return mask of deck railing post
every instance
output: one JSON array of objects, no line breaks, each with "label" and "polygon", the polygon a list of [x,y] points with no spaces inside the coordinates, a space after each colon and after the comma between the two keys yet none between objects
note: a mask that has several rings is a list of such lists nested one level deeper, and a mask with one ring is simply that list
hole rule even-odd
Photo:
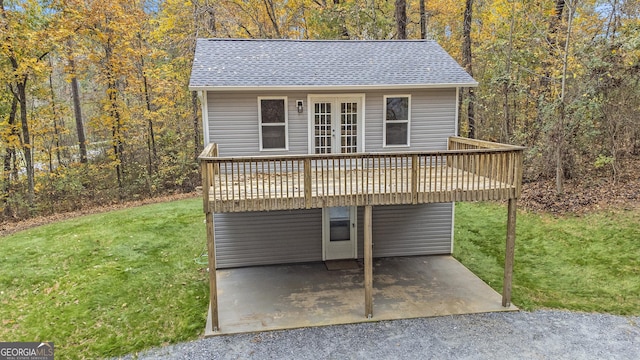
[{"label": "deck railing post", "polygon": [[204,160],[200,160],[200,166],[202,183],[203,201],[203,210],[205,213],[210,211],[209,193],[210,187],[210,183],[209,170],[212,165],[211,162]]},{"label": "deck railing post", "polygon": [[515,194],[515,198],[519,198],[521,194],[522,183],[523,171],[523,150],[518,150],[515,154],[516,159],[515,160],[514,170]]},{"label": "deck railing post", "polygon": [[312,205],[312,196],[311,173],[311,158],[304,158],[304,186],[305,208],[310,209]]},{"label": "deck railing post", "polygon": [[419,156],[417,154],[413,154],[412,156],[411,179],[411,184],[412,202],[414,205],[417,204],[418,200],[418,173],[420,166],[419,160]]}]

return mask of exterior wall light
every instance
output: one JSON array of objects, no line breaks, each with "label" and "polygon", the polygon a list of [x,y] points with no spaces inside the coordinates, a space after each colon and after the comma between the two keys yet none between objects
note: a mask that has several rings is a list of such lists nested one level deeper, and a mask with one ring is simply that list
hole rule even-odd
[{"label": "exterior wall light", "polygon": [[302,113],[303,111],[303,100],[297,100],[296,103],[298,113]]}]

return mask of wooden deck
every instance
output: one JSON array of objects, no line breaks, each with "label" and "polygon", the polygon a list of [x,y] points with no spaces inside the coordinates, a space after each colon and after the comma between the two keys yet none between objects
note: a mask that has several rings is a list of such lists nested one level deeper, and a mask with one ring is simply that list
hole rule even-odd
[{"label": "wooden deck", "polygon": [[495,200],[516,198],[520,196],[522,153],[522,148],[500,144],[454,137],[449,139],[449,150],[434,152],[377,153],[248,157],[218,157],[216,144],[210,144],[200,157],[203,177],[204,201],[205,211],[220,212],[236,212],[319,208],[333,206],[353,206],[432,203],[439,202]]}]

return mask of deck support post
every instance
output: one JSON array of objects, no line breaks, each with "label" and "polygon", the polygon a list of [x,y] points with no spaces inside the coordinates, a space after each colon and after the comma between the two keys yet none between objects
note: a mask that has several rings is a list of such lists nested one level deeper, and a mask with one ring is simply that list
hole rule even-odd
[{"label": "deck support post", "polygon": [[505,259],[504,278],[503,282],[502,305],[504,307],[509,307],[511,304],[511,299],[512,283],[514,259],[516,228],[516,209],[517,199],[511,197],[508,201],[507,228]]},{"label": "deck support post", "polygon": [[364,276],[365,298],[365,316],[368,318],[372,318],[373,314],[373,273],[372,250],[372,205],[368,205],[364,207]]},{"label": "deck support post", "polygon": [[216,266],[215,243],[214,220],[213,212],[207,211],[206,214],[206,222],[207,244],[208,255],[209,281],[210,288],[209,290],[210,300],[211,328],[214,332],[219,330],[218,306],[217,293],[217,281]]}]

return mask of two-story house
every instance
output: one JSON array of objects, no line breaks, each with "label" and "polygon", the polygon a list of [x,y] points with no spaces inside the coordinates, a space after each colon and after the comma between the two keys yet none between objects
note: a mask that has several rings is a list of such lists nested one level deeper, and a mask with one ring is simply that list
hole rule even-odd
[{"label": "two-story house", "polygon": [[[213,330],[218,328],[215,269],[274,264],[298,263],[342,259],[362,259],[364,263],[365,317],[373,314],[371,258],[453,253],[454,201],[509,200],[509,242],[513,243],[515,220],[515,200],[520,193],[522,148],[456,137],[460,88],[478,85],[435,41],[416,40],[398,41],[333,41],[198,39],[190,82],[190,89],[199,92],[202,104],[205,151],[202,156],[204,207],[207,218],[211,287]],[[503,305],[509,305],[512,251],[507,251]]]}]

